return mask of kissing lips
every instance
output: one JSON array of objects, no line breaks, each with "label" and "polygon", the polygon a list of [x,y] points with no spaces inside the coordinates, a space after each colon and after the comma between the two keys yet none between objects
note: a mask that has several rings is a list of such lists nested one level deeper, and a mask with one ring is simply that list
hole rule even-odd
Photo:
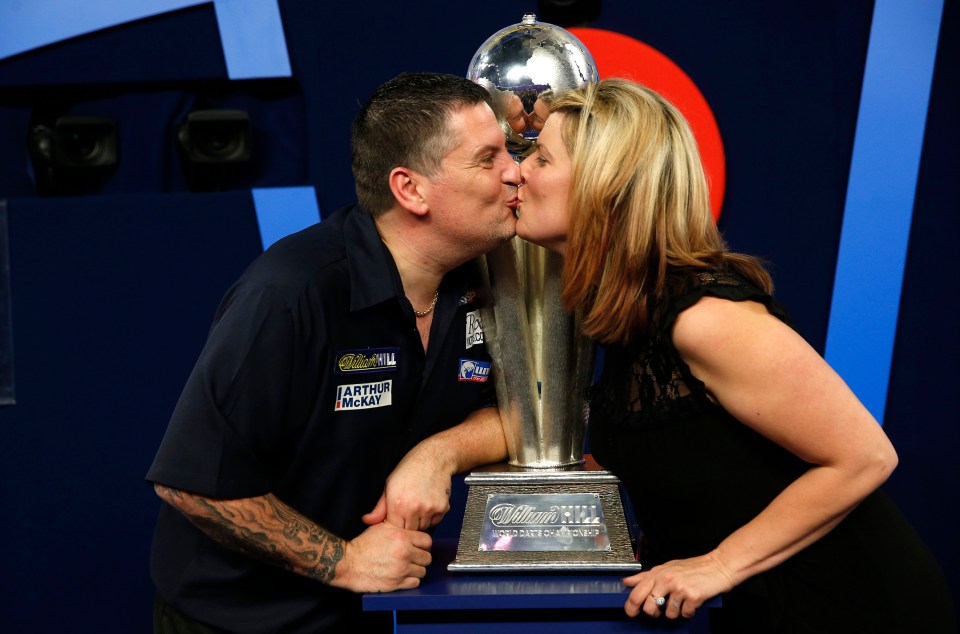
[{"label": "kissing lips", "polygon": [[514,211],[514,215],[519,216],[518,209],[520,202],[519,197],[515,196],[506,201],[506,206],[510,208],[510,209]]}]

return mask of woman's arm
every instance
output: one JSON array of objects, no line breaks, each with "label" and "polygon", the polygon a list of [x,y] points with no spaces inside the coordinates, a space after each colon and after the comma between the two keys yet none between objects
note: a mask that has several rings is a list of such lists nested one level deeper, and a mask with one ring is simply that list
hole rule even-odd
[{"label": "woman's arm", "polygon": [[631,578],[637,582],[626,605],[628,614],[642,609],[652,615],[660,612],[650,595],[671,597],[666,606],[667,617],[690,616],[703,601],[779,564],[828,532],[889,477],[897,462],[897,455],[881,427],[836,373],[804,339],[756,302],[735,302],[707,296],[677,317],[672,337],[679,354],[718,402],[737,419],[813,466],[778,495],[759,515],[723,540],[716,549],[698,558],[668,563]]}]

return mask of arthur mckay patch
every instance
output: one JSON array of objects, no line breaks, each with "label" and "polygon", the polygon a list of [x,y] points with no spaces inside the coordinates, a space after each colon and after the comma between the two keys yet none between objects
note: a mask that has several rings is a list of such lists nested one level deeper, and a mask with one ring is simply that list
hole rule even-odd
[{"label": "arthur mckay patch", "polygon": [[461,358],[459,361],[458,381],[477,382],[485,382],[488,380],[491,366],[490,362],[486,362],[478,360],[466,359]]},{"label": "arthur mckay patch", "polygon": [[479,309],[472,311],[468,311],[465,316],[466,318],[465,347],[468,349],[475,345],[484,343],[483,329]]},{"label": "arthur mckay patch", "polygon": [[335,411],[365,409],[383,407],[392,405],[392,380],[346,385],[338,385],[335,406]]},{"label": "arthur mckay patch", "polygon": [[399,347],[386,347],[384,348],[373,348],[342,350],[336,352],[334,374],[357,374],[379,372],[397,370]]}]

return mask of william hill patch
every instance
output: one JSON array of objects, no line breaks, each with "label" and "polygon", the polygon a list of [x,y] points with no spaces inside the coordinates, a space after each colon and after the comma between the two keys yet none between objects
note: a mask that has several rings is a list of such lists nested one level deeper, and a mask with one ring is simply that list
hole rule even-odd
[{"label": "william hill patch", "polygon": [[359,374],[397,370],[399,347],[390,347],[388,348],[370,348],[336,351],[334,374]]}]

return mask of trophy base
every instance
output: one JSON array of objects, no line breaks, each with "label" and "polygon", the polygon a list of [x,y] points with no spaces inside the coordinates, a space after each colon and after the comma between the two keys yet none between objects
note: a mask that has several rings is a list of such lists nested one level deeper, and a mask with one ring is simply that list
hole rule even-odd
[{"label": "trophy base", "polygon": [[554,469],[533,469],[501,464],[488,466],[472,472],[464,481],[468,488],[465,512],[456,557],[447,567],[452,572],[480,572],[611,571],[634,573],[640,571],[620,495],[619,478],[591,462],[573,467]]}]

